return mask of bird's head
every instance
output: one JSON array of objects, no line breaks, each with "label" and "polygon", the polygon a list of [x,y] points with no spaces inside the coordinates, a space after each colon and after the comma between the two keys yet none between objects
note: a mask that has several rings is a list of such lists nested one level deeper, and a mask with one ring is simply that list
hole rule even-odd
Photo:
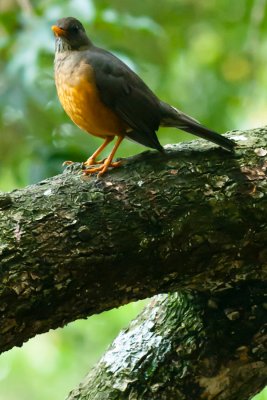
[{"label": "bird's head", "polygon": [[52,29],[56,38],[56,51],[60,52],[70,50],[82,50],[90,47],[92,44],[86,33],[84,28],[80,21],[72,17],[63,18],[58,20],[54,26],[53,24]]}]

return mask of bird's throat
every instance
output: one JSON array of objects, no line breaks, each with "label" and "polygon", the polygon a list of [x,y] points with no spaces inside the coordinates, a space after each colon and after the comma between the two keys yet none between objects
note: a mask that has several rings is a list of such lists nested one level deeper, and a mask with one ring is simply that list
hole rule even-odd
[{"label": "bird's throat", "polygon": [[71,50],[71,46],[70,45],[66,40],[61,37],[58,37],[56,40],[55,45],[55,49],[56,53],[61,53],[66,51],[70,51]]}]

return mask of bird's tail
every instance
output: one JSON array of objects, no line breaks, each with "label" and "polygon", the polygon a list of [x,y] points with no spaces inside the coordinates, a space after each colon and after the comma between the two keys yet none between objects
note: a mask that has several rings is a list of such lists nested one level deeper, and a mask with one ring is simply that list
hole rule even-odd
[{"label": "bird's tail", "polygon": [[233,151],[236,144],[235,142],[207,128],[202,125],[196,120],[177,109],[167,104],[168,103],[161,102],[161,110],[162,114],[161,123],[162,126],[175,127],[184,131],[188,132],[204,139],[212,142],[230,151]]}]

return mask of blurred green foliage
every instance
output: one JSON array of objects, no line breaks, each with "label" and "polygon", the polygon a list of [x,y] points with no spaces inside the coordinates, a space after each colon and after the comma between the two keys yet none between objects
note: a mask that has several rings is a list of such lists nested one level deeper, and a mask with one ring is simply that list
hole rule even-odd
[{"label": "blurred green foliage", "polygon": [[[266,0],[231,1],[227,0],[156,0],[137,1],[129,0],[16,0],[1,0],[0,5],[0,190],[9,190],[35,182],[62,171],[62,162],[69,159],[84,161],[100,143],[99,139],[85,134],[72,124],[62,110],[57,98],[53,78],[53,57],[54,41],[50,26],[59,18],[66,16],[75,16],[83,22],[92,40],[98,45],[114,52],[132,67],[162,99],[169,102],[213,129],[222,132],[233,129],[249,128],[265,124],[267,111],[267,40]],[[62,399],[79,381],[119,330],[140,309],[142,305],[129,305],[124,308],[71,324],[63,330],[58,330],[32,340],[21,349],[14,349],[0,358],[0,400],[35,399],[41,400]],[[162,129],[159,134],[161,144],[172,143],[192,137],[172,129]],[[125,156],[142,151],[142,147],[125,141],[119,150],[118,156]],[[267,395],[261,394],[256,400],[267,400]]]}]

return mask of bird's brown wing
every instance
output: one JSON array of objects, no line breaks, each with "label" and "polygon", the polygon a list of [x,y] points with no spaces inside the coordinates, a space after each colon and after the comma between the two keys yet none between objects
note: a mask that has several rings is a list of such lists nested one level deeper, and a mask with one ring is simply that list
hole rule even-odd
[{"label": "bird's brown wing", "polygon": [[90,64],[94,71],[96,85],[99,91],[100,98],[106,106],[113,110],[130,128],[126,132],[125,136],[139,143],[162,151],[162,147],[159,142],[155,132],[158,130],[161,118],[160,107],[160,103],[158,99],[139,77],[120,60],[115,56],[108,52],[99,48],[93,47],[88,52],[86,56],[86,62]]}]

